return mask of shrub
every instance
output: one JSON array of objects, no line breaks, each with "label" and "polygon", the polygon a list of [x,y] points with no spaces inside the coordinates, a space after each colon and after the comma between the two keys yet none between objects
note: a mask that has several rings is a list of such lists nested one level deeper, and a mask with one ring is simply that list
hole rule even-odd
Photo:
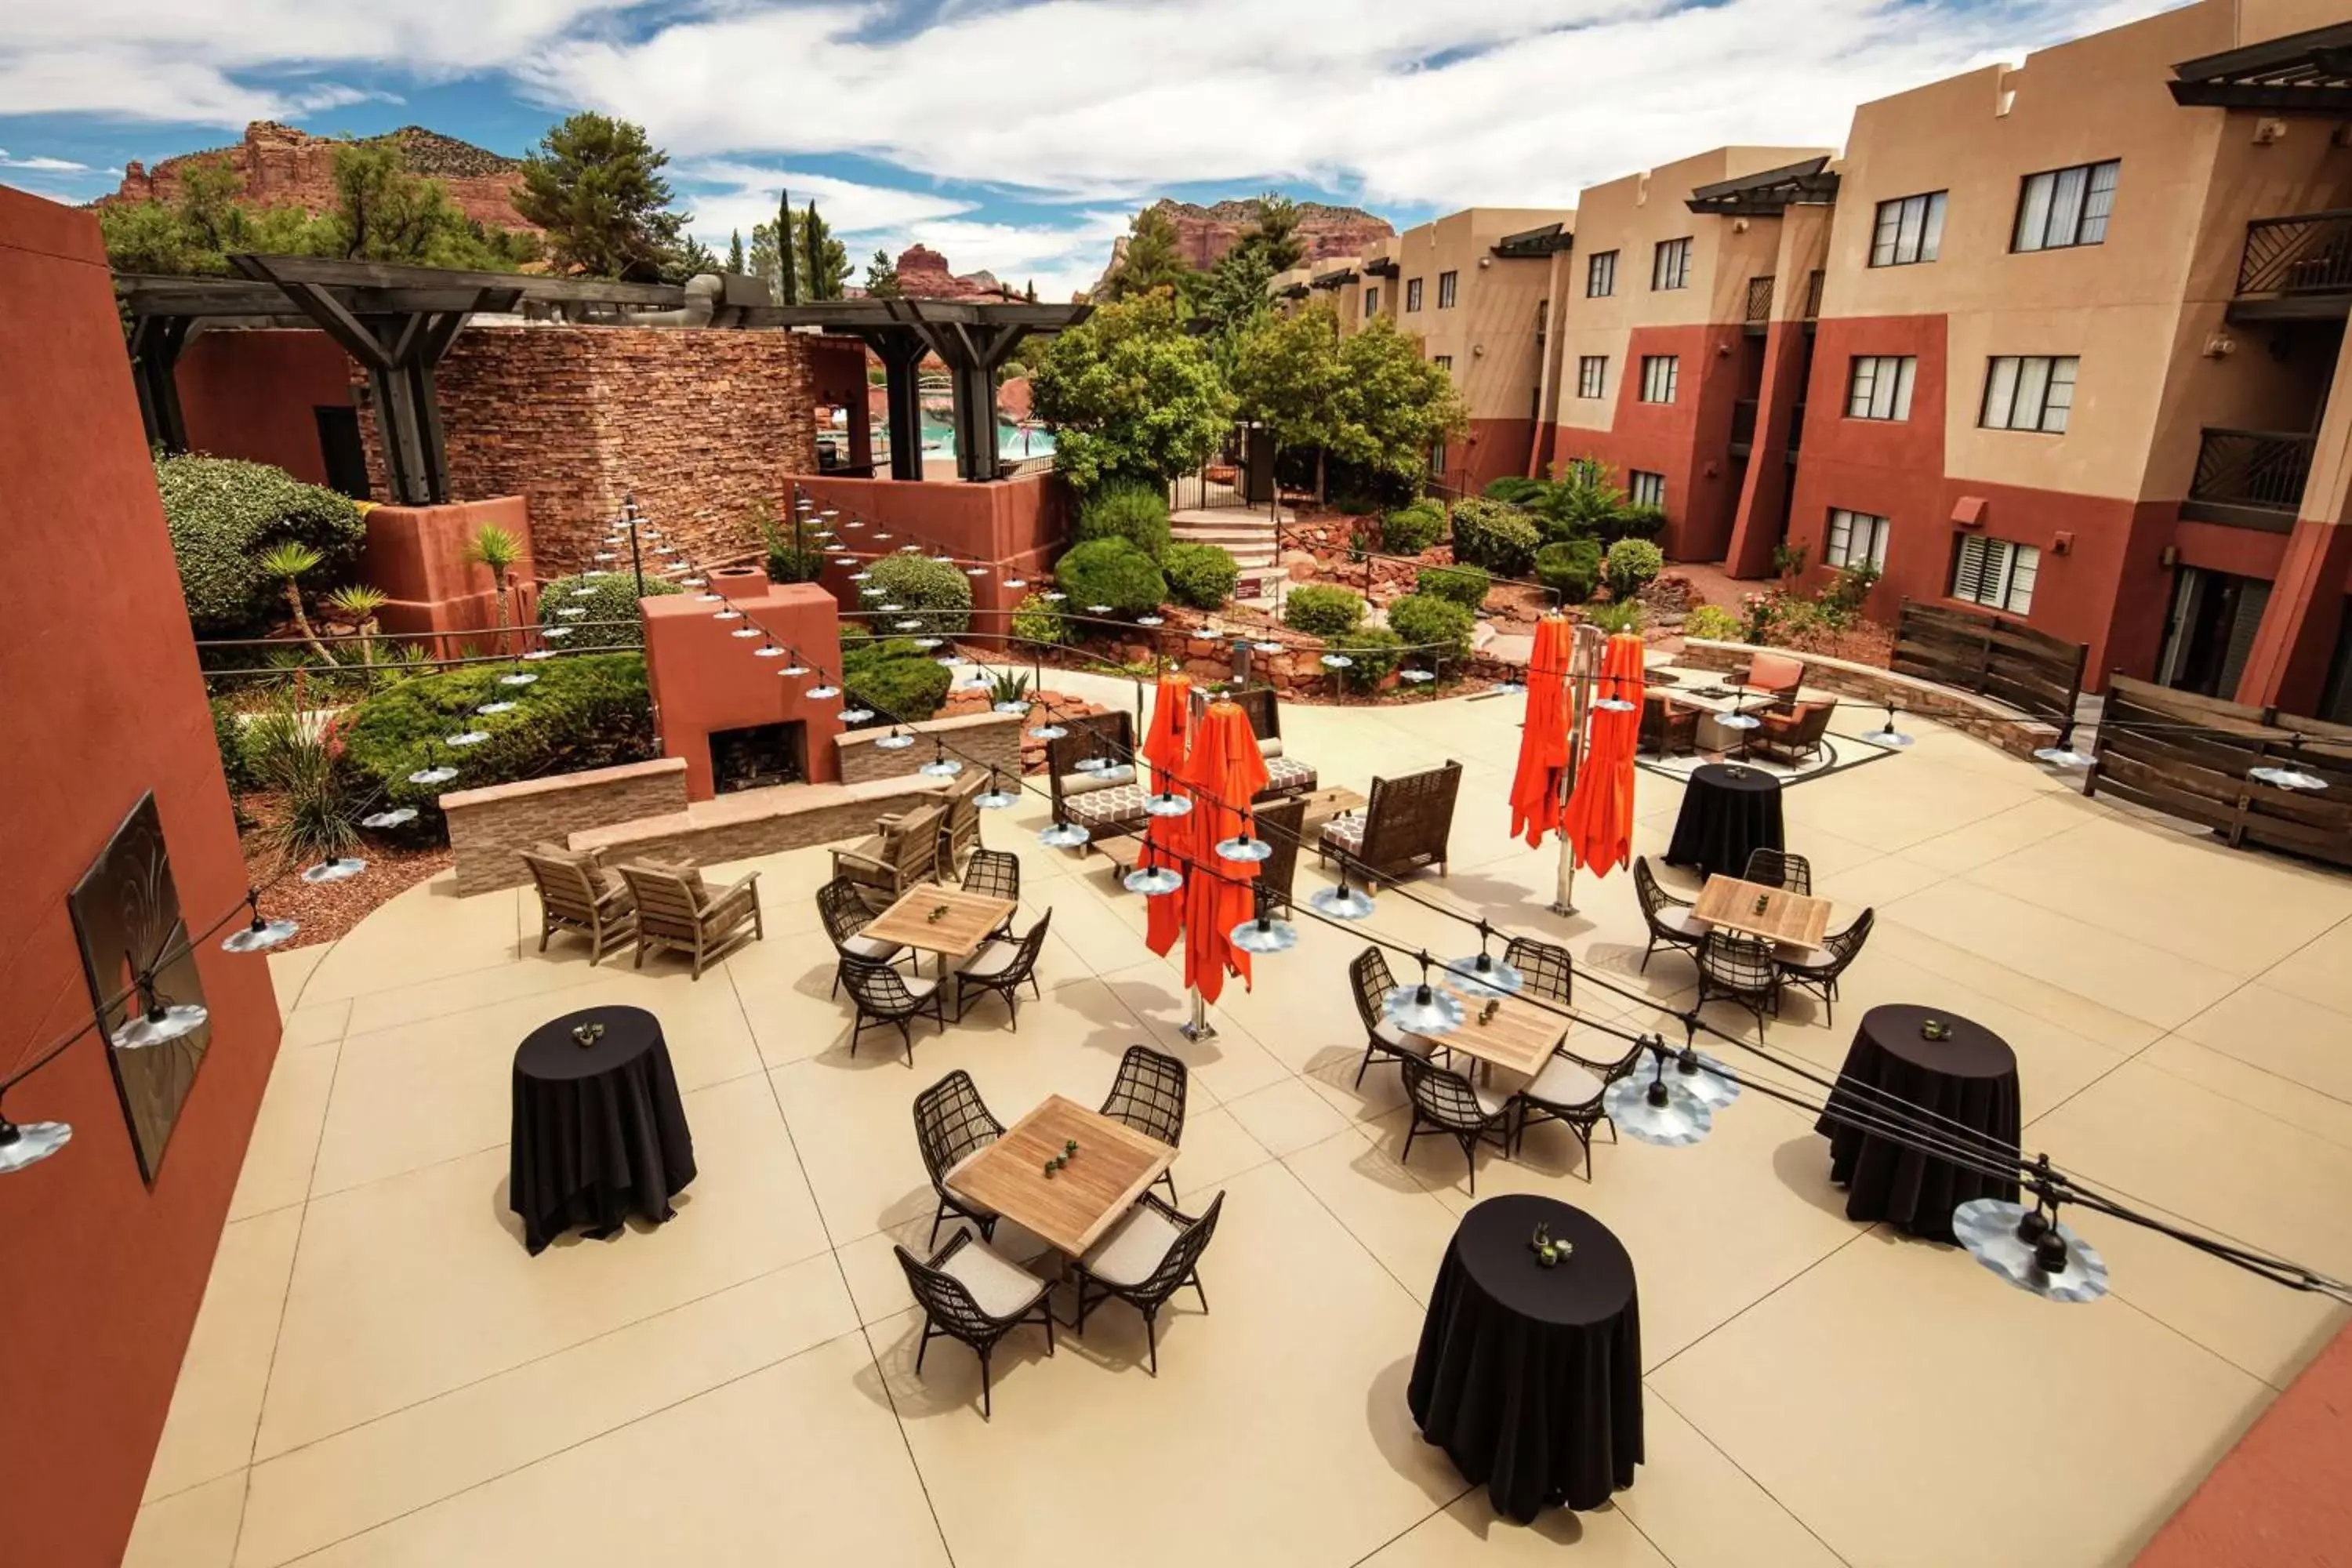
[{"label": "shrub", "polygon": [[1638,539],[1654,541],[1663,533],[1667,524],[1667,518],[1664,509],[1651,505],[1631,505],[1621,509],[1604,524],[1601,531],[1605,542],[1612,542],[1623,539]]},{"label": "shrub", "polygon": [[1564,604],[1581,604],[1589,600],[1598,584],[1604,558],[1599,542],[1587,537],[1545,544],[1534,556],[1534,574],[1538,584],[1559,595]]},{"label": "shrub", "polygon": [[1069,641],[1069,629],[1058,607],[1034,592],[1024,596],[1011,616],[1011,634],[1018,642],[1059,645]]},{"label": "shrub", "polygon": [[1230,553],[1216,545],[1177,542],[1169,545],[1160,563],[1169,589],[1177,603],[1202,609],[1218,609],[1230,601],[1238,580],[1240,567]]},{"label": "shrub", "polygon": [[1416,574],[1415,594],[1433,595],[1454,603],[1474,613],[1483,605],[1491,585],[1491,575],[1483,568],[1472,564],[1423,568]]},{"label": "shrub", "polygon": [[[467,667],[408,679],[364,700],[351,710],[343,734],[346,758],[359,779],[381,794],[384,805],[415,806],[438,826],[437,796],[446,791],[646,760],[656,754],[644,657],[636,652],[611,652],[563,658],[526,666],[539,679],[519,689],[499,683],[514,667],[503,664]],[[458,777],[442,784],[415,785],[407,775],[429,765],[427,757],[459,768]],[[445,737],[471,728],[489,732],[488,742],[452,752]],[[478,716],[474,710],[492,700],[513,700],[514,710],[496,716]]]},{"label": "shrub", "polygon": [[1362,597],[1353,591],[1340,586],[1307,584],[1290,590],[1286,599],[1283,618],[1286,626],[1306,633],[1327,637],[1354,631],[1362,621],[1365,606]]},{"label": "shrub", "polygon": [[1326,638],[1328,651],[1343,654],[1354,662],[1343,673],[1347,686],[1356,690],[1369,690],[1393,671],[1401,661],[1402,637],[1386,627],[1369,626]]},{"label": "shrub", "polygon": [[1077,542],[1104,539],[1123,539],[1156,560],[1163,558],[1170,542],[1169,507],[1164,488],[1149,480],[1123,478],[1107,481],[1082,500],[1072,533]]},{"label": "shrub", "polygon": [[[576,653],[583,648],[641,647],[643,641],[643,620],[634,575],[626,573],[593,576],[572,575],[552,580],[541,590],[538,616],[542,626],[577,625],[581,627],[565,651]],[[684,592],[676,583],[649,575],[645,581],[646,597],[659,596]],[[584,615],[568,617],[559,613],[566,609],[583,609]]]},{"label": "shrub", "polygon": [[845,658],[845,690],[858,705],[874,710],[886,721],[919,721],[930,718],[945,701],[953,677],[950,670],[896,638],[877,646],[881,648],[898,647],[910,649],[907,655],[867,658],[854,664]]},{"label": "shrub", "polygon": [[1130,618],[1157,609],[1167,598],[1167,583],[1154,559],[1126,539],[1101,538],[1076,544],[1064,554],[1055,567],[1054,577],[1074,613],[1091,613],[1089,605],[1108,605],[1111,614]]},{"label": "shrub", "polygon": [[869,585],[881,591],[872,595],[877,603],[897,603],[906,611],[919,614],[929,634],[950,637],[968,631],[972,597],[971,580],[961,567],[921,555],[898,553],[871,562]]},{"label": "shrub", "polygon": [[1514,505],[1525,506],[1546,492],[1548,487],[1542,479],[1522,476],[1504,476],[1489,483],[1483,491],[1485,498]]},{"label": "shrub", "polygon": [[1423,499],[1385,513],[1381,523],[1381,548],[1391,554],[1415,556],[1431,547],[1445,531],[1446,520],[1444,509],[1433,500]]},{"label": "shrub", "polygon": [[1459,604],[1430,595],[1415,594],[1398,598],[1388,606],[1387,624],[1408,646],[1427,650],[1430,657],[1457,661],[1466,658],[1470,653],[1475,619],[1471,611]]},{"label": "shrub", "polygon": [[1686,637],[1713,641],[1737,641],[1741,639],[1743,624],[1739,617],[1718,606],[1707,604],[1692,607],[1685,618],[1682,631]]},{"label": "shrub", "polygon": [[1821,610],[1832,626],[1841,629],[1850,625],[1859,614],[1870,592],[1879,580],[1880,571],[1876,565],[1865,560],[1839,568],[1832,581],[1820,593],[1818,601]]},{"label": "shrub", "polygon": [[1456,560],[1484,567],[1498,576],[1519,576],[1528,571],[1542,539],[1536,525],[1514,508],[1494,500],[1470,499],[1455,503],[1452,519],[1454,549]]},{"label": "shrub", "polygon": [[353,565],[366,536],[362,515],[352,500],[331,489],[298,481],[278,468],[257,463],[196,456],[158,458],[155,473],[188,613],[198,636],[231,636],[264,627],[282,603],[282,582],[263,571],[260,559],[274,546],[289,543],[306,546],[320,555],[319,575],[329,580]]},{"label": "shrub", "polygon": [[1646,623],[1647,616],[1646,607],[1639,600],[1628,599],[1590,606],[1585,613],[1586,621],[1607,634],[1631,633],[1638,634]]},{"label": "shrub", "polygon": [[209,702],[216,748],[229,790],[233,795],[251,787],[253,781],[243,742],[244,726],[236,709],[226,699],[215,698]]},{"label": "shrub", "polygon": [[1658,576],[1664,566],[1664,556],[1656,545],[1640,538],[1622,538],[1609,545],[1605,556],[1605,577],[1613,598],[1628,600]]}]

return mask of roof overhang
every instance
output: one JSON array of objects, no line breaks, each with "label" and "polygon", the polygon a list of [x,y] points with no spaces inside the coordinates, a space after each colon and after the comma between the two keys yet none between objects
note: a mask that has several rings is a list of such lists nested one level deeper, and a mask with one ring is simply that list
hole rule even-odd
[{"label": "roof overhang", "polygon": [[2183,62],[2173,67],[2176,79],[2168,85],[2177,104],[2341,117],[2352,114],[2352,23],[2342,23]]},{"label": "roof overhang", "polygon": [[1398,278],[1401,270],[1399,263],[1392,258],[1381,258],[1363,262],[1361,269],[1366,276],[1391,279]]},{"label": "roof overhang", "polygon": [[1789,206],[1798,205],[1830,205],[1836,200],[1840,176],[1825,168],[1830,158],[1825,154],[1789,165],[1696,187],[1685,202],[1691,212],[1729,216],[1781,215]]},{"label": "roof overhang", "polygon": [[1505,237],[1490,247],[1494,257],[1507,258],[1540,258],[1572,249],[1573,236],[1563,220]]},{"label": "roof overhang", "polygon": [[1311,280],[1311,287],[1317,289],[1328,290],[1339,289],[1359,280],[1360,272],[1351,266],[1318,275]]}]

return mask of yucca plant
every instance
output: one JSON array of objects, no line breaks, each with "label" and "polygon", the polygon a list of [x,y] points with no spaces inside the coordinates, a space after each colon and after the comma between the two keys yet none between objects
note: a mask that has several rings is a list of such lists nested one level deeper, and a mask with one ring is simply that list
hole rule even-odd
[{"label": "yucca plant", "polygon": [[268,707],[247,722],[244,743],[252,770],[260,785],[281,795],[282,815],[266,829],[267,840],[289,863],[340,857],[359,845],[349,777],[342,762],[341,742],[332,722],[305,710],[300,686],[276,695]]},{"label": "yucca plant", "polygon": [[992,703],[1027,701],[1031,686],[1031,678],[1027,674],[1013,671],[1003,671],[992,677],[989,689]]},{"label": "yucca plant", "polygon": [[361,650],[363,664],[372,668],[375,662],[373,637],[379,629],[375,613],[390,601],[390,596],[383,591],[366,584],[351,584],[338,589],[325,599],[326,605],[352,624],[362,638]]},{"label": "yucca plant", "polygon": [[1640,600],[1628,599],[1622,601],[1589,604],[1583,607],[1583,619],[1608,634],[1630,633],[1639,634],[1647,620],[1645,607]]},{"label": "yucca plant", "polygon": [[468,563],[481,565],[490,572],[496,591],[495,606],[500,652],[507,651],[509,619],[508,600],[513,571],[522,559],[522,544],[514,533],[495,523],[486,523],[478,530],[467,548],[465,559]]},{"label": "yucca plant", "polygon": [[299,578],[320,566],[323,558],[320,552],[302,543],[289,542],[276,545],[260,558],[259,566],[267,574],[280,580],[294,624],[307,644],[323,662],[331,665],[336,662],[316,635],[306,615]]}]

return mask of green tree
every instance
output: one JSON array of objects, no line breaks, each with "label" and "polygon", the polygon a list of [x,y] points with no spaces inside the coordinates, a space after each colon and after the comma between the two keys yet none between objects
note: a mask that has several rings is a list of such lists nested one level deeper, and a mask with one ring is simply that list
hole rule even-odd
[{"label": "green tree", "polygon": [[1277,461],[1282,452],[1312,446],[1318,449],[1318,495],[1322,488],[1323,454],[1339,440],[1344,376],[1338,320],[1328,302],[1320,302],[1287,317],[1260,311],[1240,341],[1234,357],[1232,380],[1239,417],[1264,424],[1275,441]]},{"label": "green tree", "polygon": [[1468,413],[1447,372],[1424,357],[1419,338],[1400,332],[1390,320],[1380,318],[1343,340],[1339,346],[1339,391],[1329,438],[1330,455],[1416,483],[1425,475],[1432,448],[1467,429]]},{"label": "green tree", "polygon": [[732,274],[742,274],[745,268],[745,255],[741,232],[740,227],[730,231],[730,245],[726,269]]},{"label": "green tree", "polygon": [[1301,264],[1307,248],[1297,231],[1300,219],[1297,204],[1278,193],[1269,192],[1258,199],[1256,219],[1214,265],[1199,290],[1200,310],[1220,334],[1231,338],[1247,330],[1254,318],[1265,310],[1266,286],[1273,277]]},{"label": "green tree", "polygon": [[306,614],[299,581],[303,574],[317,569],[324,560],[320,552],[299,542],[287,542],[276,545],[262,557],[258,565],[267,575],[279,579],[298,633],[323,663],[332,666],[338,663],[318,637]]},{"label": "green tree", "polygon": [[844,297],[844,288],[852,269],[845,244],[833,237],[812,199],[800,221],[801,268],[804,276],[805,299],[811,301],[839,300]]},{"label": "green tree", "polygon": [[523,167],[523,182],[515,197],[516,211],[545,230],[550,254],[560,266],[601,277],[643,280],[657,279],[680,247],[686,216],[668,211],[673,193],[660,173],[667,155],[652,146],[641,126],[586,110],[552,126]]},{"label": "green tree", "polygon": [[1038,303],[1038,297],[1035,286],[1033,279],[1027,284],[1024,289],[1024,299],[1027,303]]},{"label": "green tree", "polygon": [[1182,258],[1172,217],[1158,204],[1140,211],[1132,221],[1124,253],[1100,286],[1099,298],[1106,301],[1131,300],[1166,289],[1189,311],[1193,291],[1201,277]]},{"label": "green tree", "polygon": [[775,296],[781,304],[797,303],[800,298],[793,240],[793,216],[787,187],[781,190],[778,216],[771,234],[776,270],[774,276]]},{"label": "green tree", "polygon": [[670,261],[663,268],[663,281],[681,283],[696,276],[719,273],[721,269],[720,258],[697,237],[688,234],[672,253]]},{"label": "green tree", "polygon": [[885,249],[877,248],[868,264],[865,280],[865,290],[868,298],[898,298],[902,293],[895,263]]},{"label": "green tree", "polygon": [[468,545],[464,558],[467,563],[482,565],[490,573],[496,593],[494,603],[500,647],[505,647],[509,622],[509,597],[514,570],[522,558],[522,545],[514,533],[495,523],[483,523]]},{"label": "green tree", "polygon": [[1055,467],[1083,493],[1117,476],[1163,482],[1205,461],[1228,433],[1234,402],[1203,342],[1188,331],[1173,294],[1161,292],[1098,307],[1085,321],[1051,338],[1031,362],[1033,409],[1055,434]]},{"label": "green tree", "polygon": [[338,207],[325,221],[328,253],[353,259],[457,267],[471,269],[512,269],[513,260],[451,203],[443,184],[410,174],[396,142],[379,141],[348,142],[336,148],[332,166]]}]

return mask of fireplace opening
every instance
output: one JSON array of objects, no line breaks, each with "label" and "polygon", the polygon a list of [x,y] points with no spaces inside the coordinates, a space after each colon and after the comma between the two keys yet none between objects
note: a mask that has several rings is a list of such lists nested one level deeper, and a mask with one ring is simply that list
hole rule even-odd
[{"label": "fireplace opening", "polygon": [[796,721],[710,732],[709,736],[715,793],[721,794],[806,781],[803,725]]}]

